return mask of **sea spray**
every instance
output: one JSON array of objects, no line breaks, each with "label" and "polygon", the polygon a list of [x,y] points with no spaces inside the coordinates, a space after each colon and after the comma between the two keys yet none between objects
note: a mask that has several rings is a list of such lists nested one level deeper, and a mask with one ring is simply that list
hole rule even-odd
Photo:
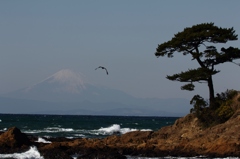
[{"label": "sea spray", "polygon": [[120,133],[120,125],[116,124],[113,124],[112,126],[104,128],[103,127],[97,130],[99,131],[99,132],[105,135],[110,135],[116,133]]},{"label": "sea spray", "polygon": [[0,154],[0,158],[5,159],[14,159],[12,158],[17,159],[44,159],[40,154],[36,147],[30,147],[30,149],[28,151],[21,153],[5,154]]},{"label": "sea spray", "polygon": [[[103,127],[95,131],[103,135],[107,135],[118,134],[123,134],[134,131],[138,131],[140,129],[128,128],[120,128],[122,127],[118,124],[114,124],[108,127],[104,128]],[[150,129],[142,129],[139,131],[153,131]]]},{"label": "sea spray", "polygon": [[40,137],[39,137],[37,141],[35,142],[44,143],[51,143],[51,141],[48,141]]}]

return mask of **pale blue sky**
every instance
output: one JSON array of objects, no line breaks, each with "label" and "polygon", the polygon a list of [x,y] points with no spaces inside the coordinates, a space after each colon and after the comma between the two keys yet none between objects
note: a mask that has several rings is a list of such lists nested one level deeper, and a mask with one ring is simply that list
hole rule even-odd
[{"label": "pale blue sky", "polygon": [[[156,0],[121,0],[117,1],[111,0],[87,0],[83,1],[73,0],[69,1],[57,0],[43,0],[39,1],[25,0],[18,1],[8,0],[1,0],[0,6],[0,93],[4,93],[35,84],[58,71],[67,68],[84,74],[89,81],[112,88],[119,89],[137,97],[178,98],[176,97],[191,99],[194,94],[199,94],[208,98],[208,89],[206,84],[202,84],[196,87],[196,91],[192,92],[184,91],[179,90],[182,83],[168,81],[165,76],[184,71],[195,66],[196,62],[191,62],[189,57],[177,56],[173,59],[163,58],[156,58],[154,55],[157,45],[171,39],[175,33],[181,31],[186,27],[205,22],[214,22],[216,26],[225,27],[234,27],[237,33],[240,37],[240,23],[239,19],[240,11],[240,0],[234,0],[229,1],[221,0],[202,1],[184,0],[168,0],[164,1]],[[214,76],[214,84],[216,92],[225,91],[227,88],[240,90],[240,67],[232,64],[224,64],[218,68],[223,70],[216,76]],[[106,66],[109,71],[109,77],[101,71],[93,70],[100,65]],[[239,48],[240,41],[228,43],[228,44]]]}]

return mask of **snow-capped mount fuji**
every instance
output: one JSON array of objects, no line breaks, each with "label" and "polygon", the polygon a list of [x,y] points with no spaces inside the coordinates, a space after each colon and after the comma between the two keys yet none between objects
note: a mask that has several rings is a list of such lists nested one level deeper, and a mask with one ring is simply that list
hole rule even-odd
[{"label": "snow-capped mount fuji", "polygon": [[88,82],[83,74],[67,69],[63,69],[52,75],[43,80],[35,85],[12,92],[5,95],[7,97],[22,99],[38,100],[42,101],[61,102],[80,102],[84,101],[99,102],[103,103],[104,102],[118,102],[126,100],[131,100],[135,98],[121,91],[100,86],[94,85]]},{"label": "snow-capped mount fuji", "polygon": [[58,93],[66,93],[79,94],[82,90],[86,89],[86,85],[85,87],[86,82],[84,80],[84,75],[83,75],[80,73],[75,72],[69,69],[63,69],[52,75],[41,82],[32,86],[28,87],[23,91],[28,92],[37,88],[38,87],[42,86],[44,83],[44,85],[48,85],[50,89],[48,89],[48,91]]}]

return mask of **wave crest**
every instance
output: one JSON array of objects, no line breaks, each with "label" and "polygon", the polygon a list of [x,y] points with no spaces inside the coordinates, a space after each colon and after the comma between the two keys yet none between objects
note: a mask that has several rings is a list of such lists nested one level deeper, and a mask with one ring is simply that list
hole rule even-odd
[{"label": "wave crest", "polygon": [[21,153],[5,154],[0,154],[0,158],[6,159],[9,158],[24,159],[44,159],[40,154],[36,147],[30,147],[30,149],[28,151]]},{"label": "wave crest", "polygon": [[[138,131],[140,130],[139,129],[125,128],[120,128],[122,127],[118,124],[114,124],[108,127],[103,128],[103,127],[99,129],[94,131],[95,133],[93,134],[99,135],[97,134],[106,135],[119,134],[123,134],[134,131]],[[139,131],[151,131],[153,130],[149,129],[142,129],[142,130]]]}]

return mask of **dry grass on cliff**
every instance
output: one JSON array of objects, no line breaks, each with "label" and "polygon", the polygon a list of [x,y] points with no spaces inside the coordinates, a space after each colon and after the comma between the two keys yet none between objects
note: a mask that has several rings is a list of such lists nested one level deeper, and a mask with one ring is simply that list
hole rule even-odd
[{"label": "dry grass on cliff", "polygon": [[236,118],[236,117],[240,116],[240,91],[238,91],[238,94],[234,97],[232,101],[232,105],[231,106],[234,111],[234,113],[230,119]]},{"label": "dry grass on cliff", "polygon": [[238,91],[238,93],[232,100],[232,107],[234,111],[238,111],[236,110],[240,109],[240,91]]}]

